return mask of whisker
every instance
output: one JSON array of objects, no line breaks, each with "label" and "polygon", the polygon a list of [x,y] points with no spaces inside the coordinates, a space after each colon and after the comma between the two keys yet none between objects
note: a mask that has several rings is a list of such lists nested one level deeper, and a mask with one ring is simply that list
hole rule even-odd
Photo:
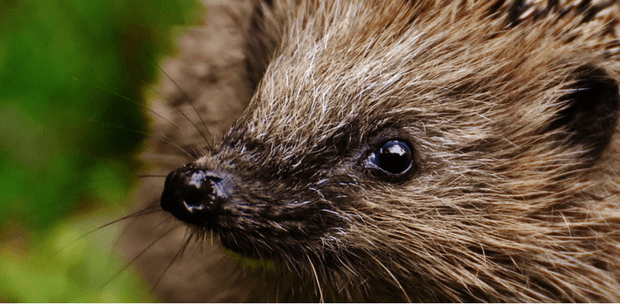
[{"label": "whisker", "polygon": [[181,249],[180,256],[182,258],[187,247],[192,239],[196,242],[196,238],[193,237],[194,234],[188,229],[187,229],[184,237],[187,241],[186,242],[182,247]]},{"label": "whisker", "polygon": [[373,255],[369,255],[388,273],[388,274],[391,278],[398,286],[399,288],[403,293],[408,302],[412,302],[407,293],[403,287],[398,280],[386,266],[381,262]]},{"label": "whisker", "polygon": [[161,212],[163,210],[147,210],[155,207],[151,206],[144,209],[135,212],[110,222],[102,225],[96,228],[91,230],[58,249],[52,256],[56,256],[57,255],[69,246],[91,234],[99,230],[117,223],[130,218]]},{"label": "whisker", "polygon": [[194,145],[199,149],[202,149],[199,144],[195,141],[193,137],[188,134],[185,130],[178,125],[152,109],[151,108],[123,95],[110,90],[98,85],[80,79],[74,76],[73,79],[82,83],[99,89],[103,91],[121,98],[126,100],[139,106],[145,109],[155,115],[163,119],[175,127],[186,136],[193,141]]},{"label": "whisker", "polygon": [[[212,135],[209,131],[202,117],[195,107],[193,103],[189,97],[174,80],[163,68],[161,68],[159,64],[151,57],[150,58],[153,62],[172,83],[178,88],[199,118],[208,135],[212,138]],[[203,133],[196,125],[191,119],[189,119],[175,104],[175,107],[198,131],[203,138],[208,149],[213,149]]]},{"label": "whisker", "polygon": [[101,288],[103,288],[112,281],[116,278],[130,266],[140,257],[150,248],[175,229],[179,227],[179,225],[176,225],[158,237],[142,250],[135,256],[121,269],[101,286]]},{"label": "whisker", "polygon": [[[142,160],[146,163],[153,164],[159,164],[159,167],[164,164],[164,167],[169,166],[176,166],[174,167],[184,166],[187,162],[187,158],[183,155],[157,153],[143,152],[140,158]],[[192,160],[195,158],[191,158]]]},{"label": "whisker", "polygon": [[[104,177],[93,178],[89,178],[84,180],[84,185],[80,188],[74,188],[67,191],[64,195],[64,199],[68,201],[77,201],[85,197],[92,197],[92,194],[85,193],[84,189],[90,189],[93,187],[92,182],[109,181],[113,181],[118,179],[114,176]],[[24,213],[17,213],[9,217],[14,219],[19,222],[26,222],[44,214],[44,213],[41,211],[56,205],[59,208],[63,208],[63,206],[57,205],[57,202],[51,201],[47,201],[42,203],[40,207],[44,207],[44,208],[32,210],[26,210],[28,209],[20,210]],[[0,240],[0,247],[4,245],[8,241],[12,238],[8,238],[5,240]],[[55,252],[52,256],[56,255],[59,252]],[[99,226],[95,231],[100,228],[103,228]],[[67,247],[65,245],[61,250]],[[80,240],[77,239],[73,241]]]},{"label": "whisker", "polygon": [[[194,121],[187,116],[176,104],[172,104],[178,112],[182,114],[184,118],[194,126],[194,127],[199,133],[204,140],[205,144],[207,148],[211,149],[211,145],[208,141],[208,140],[203,133],[194,122]],[[166,98],[163,94],[153,88],[149,89],[164,99]],[[155,64],[168,78],[172,81],[171,77],[157,64]],[[199,117],[201,119],[200,113],[199,115],[197,111],[194,107],[192,102],[190,102],[190,104]],[[182,93],[186,99],[188,98],[186,94],[179,88],[179,89]],[[205,153],[204,149],[201,149],[201,153]],[[209,129],[206,129],[208,134],[212,137],[208,130]],[[172,82],[178,87],[174,81]],[[204,126],[204,121],[203,124]]]},{"label": "whisker", "polygon": [[[153,200],[153,202],[148,204],[146,207],[138,211],[145,211],[151,209],[155,211],[160,209],[159,205],[157,204],[157,200]],[[126,232],[129,227],[137,220],[139,216],[134,216],[129,223],[126,224],[119,235],[125,235]],[[119,244],[121,238],[119,237],[118,236],[112,245],[112,248],[117,248]],[[112,255],[110,255],[110,259],[108,261],[108,265],[111,265],[112,259]]]},{"label": "whisker", "polygon": [[150,174],[142,174],[138,175],[138,178],[146,178],[150,177],[157,178],[164,178],[168,176],[166,175]]},{"label": "whisker", "polygon": [[[207,148],[211,149],[211,147],[205,136],[195,123],[175,104],[174,106],[177,111],[182,114],[182,115],[186,120],[190,122],[199,133],[204,140],[205,144]],[[200,149],[201,153],[204,154],[205,154],[205,150],[201,148]],[[189,102],[190,106],[191,104],[193,109],[193,103]]]},{"label": "whisker", "polygon": [[129,131],[148,136],[152,136],[157,139],[162,141],[172,146],[180,151],[184,153],[189,157],[193,159],[197,158],[198,155],[194,153],[194,154],[190,153],[177,144],[175,143],[166,136],[160,132],[160,136],[155,136],[152,134],[133,129],[121,126],[106,122],[99,121],[99,123],[109,126]]},{"label": "whisker", "polygon": [[315,278],[317,286],[320,296],[320,301],[321,303],[325,303],[323,295],[323,291],[321,285],[320,286],[320,281],[314,265],[313,265],[312,261],[309,256],[308,258],[309,262]]},{"label": "whisker", "polygon": [[[188,243],[189,243],[190,239],[187,239],[183,244],[179,250],[175,255],[161,274],[158,279],[155,283],[151,289],[151,294],[153,291],[159,283],[165,274],[172,265],[177,258],[181,255]],[[182,225],[181,223],[178,225]]]}]

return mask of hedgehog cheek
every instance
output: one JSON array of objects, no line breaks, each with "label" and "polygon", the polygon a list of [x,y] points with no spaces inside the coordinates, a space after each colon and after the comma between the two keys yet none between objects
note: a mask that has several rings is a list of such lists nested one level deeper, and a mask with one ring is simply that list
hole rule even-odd
[{"label": "hedgehog cheek", "polygon": [[602,68],[588,64],[580,67],[573,72],[573,83],[568,94],[561,97],[560,101],[566,102],[568,106],[557,113],[557,118],[550,125],[548,131],[563,128],[568,131],[570,144],[583,145],[589,149],[585,156],[594,160],[598,159],[610,144],[615,131],[620,109],[620,94],[618,82]]}]

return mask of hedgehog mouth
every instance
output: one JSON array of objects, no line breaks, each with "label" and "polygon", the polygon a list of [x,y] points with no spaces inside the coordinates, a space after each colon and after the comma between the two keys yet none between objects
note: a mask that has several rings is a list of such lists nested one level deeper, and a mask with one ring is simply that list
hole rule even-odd
[{"label": "hedgehog mouth", "polygon": [[208,227],[212,232],[217,234],[220,242],[224,247],[230,250],[249,258],[264,260],[282,260],[287,256],[293,254],[300,253],[311,244],[318,241],[319,237],[317,231],[312,232],[302,229],[308,224],[303,221],[292,219],[268,219],[260,215],[250,216],[245,213],[242,217],[238,214],[229,214],[229,216],[221,216]]},{"label": "hedgehog mouth", "polygon": [[[167,176],[160,201],[162,209],[193,228],[197,232],[211,232],[216,234],[224,247],[244,256],[257,259],[280,260],[292,253],[304,252],[312,243],[322,244],[322,238],[337,219],[332,217],[332,213],[322,211],[329,207],[306,201],[298,201],[293,198],[277,198],[257,194],[251,191],[245,191],[244,197],[238,196],[240,180],[231,173],[204,169],[193,164],[189,164],[172,172]],[[259,188],[260,185],[244,186],[251,188]],[[263,194],[269,191],[258,191]]]}]

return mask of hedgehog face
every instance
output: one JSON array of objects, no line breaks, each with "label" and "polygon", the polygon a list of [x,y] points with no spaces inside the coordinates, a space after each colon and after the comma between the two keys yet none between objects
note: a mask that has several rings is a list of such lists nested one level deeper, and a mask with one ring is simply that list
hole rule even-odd
[{"label": "hedgehog face", "polygon": [[[591,185],[580,185],[602,159],[615,133],[620,105],[616,67],[607,67],[585,41],[567,43],[565,36],[579,26],[546,21],[506,25],[503,19],[486,19],[475,11],[455,17],[450,10],[417,11],[424,7],[396,7],[399,14],[372,15],[371,3],[331,12],[339,26],[314,28],[322,23],[309,17],[308,25],[286,33],[249,106],[213,152],[167,176],[161,207],[200,230],[216,231],[225,247],[249,257],[279,261],[292,268],[334,279],[345,272],[349,285],[374,279],[390,282],[422,298],[433,299],[504,299],[501,294],[519,293],[522,300],[540,299],[562,291],[551,281],[543,282],[537,275],[557,249],[578,252],[585,250],[567,237],[575,233],[592,238],[591,225],[570,227],[569,222],[583,222],[590,215],[578,211]],[[575,271],[569,263],[549,271]],[[416,284],[434,285],[436,289],[418,290]],[[376,20],[371,29],[365,20]]]}]

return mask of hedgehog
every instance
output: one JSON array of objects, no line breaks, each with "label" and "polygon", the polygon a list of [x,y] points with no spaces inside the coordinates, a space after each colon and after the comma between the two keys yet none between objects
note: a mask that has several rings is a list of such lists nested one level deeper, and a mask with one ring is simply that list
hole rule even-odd
[{"label": "hedgehog", "polygon": [[258,275],[266,285],[276,272],[278,297],[268,301],[308,300],[313,301],[494,301],[525,302],[534,301],[620,301],[620,141],[618,134],[620,63],[620,5],[617,1],[507,0],[489,1],[373,0],[254,0],[246,37],[247,77],[251,94],[249,104],[217,144],[202,149],[201,155],[167,175],[160,200],[161,208],[185,224],[192,237],[207,244],[211,238],[232,255],[271,264]]}]

